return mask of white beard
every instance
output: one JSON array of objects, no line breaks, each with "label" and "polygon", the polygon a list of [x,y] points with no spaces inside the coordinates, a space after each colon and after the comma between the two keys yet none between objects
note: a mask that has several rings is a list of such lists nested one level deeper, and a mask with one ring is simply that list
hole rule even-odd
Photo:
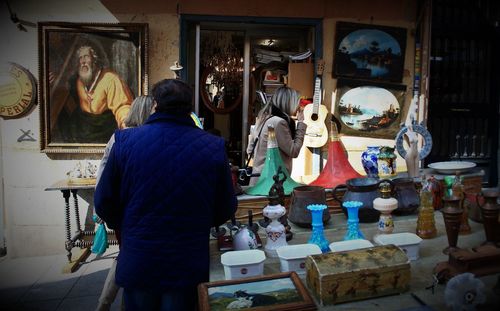
[{"label": "white beard", "polygon": [[92,81],[94,77],[94,66],[90,65],[91,66],[84,66],[88,67],[88,71],[86,72],[82,70],[83,65],[79,67],[79,72],[78,72],[80,80],[86,85],[88,86]]}]

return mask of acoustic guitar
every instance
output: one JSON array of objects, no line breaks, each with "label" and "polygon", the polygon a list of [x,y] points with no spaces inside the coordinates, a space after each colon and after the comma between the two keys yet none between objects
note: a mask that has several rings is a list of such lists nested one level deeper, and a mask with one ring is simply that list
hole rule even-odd
[{"label": "acoustic guitar", "polygon": [[306,132],[304,138],[304,145],[313,148],[319,148],[326,144],[328,140],[328,130],[325,123],[325,120],[328,114],[327,108],[321,104],[321,79],[319,76],[323,74],[324,62],[320,60],[317,67],[317,76],[315,80],[315,87],[313,99],[313,103],[308,105],[304,109],[304,122],[307,126]]}]

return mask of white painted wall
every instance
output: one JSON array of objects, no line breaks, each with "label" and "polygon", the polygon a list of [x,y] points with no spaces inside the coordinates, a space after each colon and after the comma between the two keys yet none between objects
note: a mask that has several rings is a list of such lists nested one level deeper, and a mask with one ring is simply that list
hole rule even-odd
[{"label": "white painted wall", "polygon": [[[65,178],[67,172],[73,168],[78,160],[53,160],[39,151],[39,109],[38,104],[33,111],[23,118],[11,120],[0,120],[0,176],[3,180],[3,187],[0,191],[0,223],[4,223],[9,257],[18,257],[64,253],[64,206],[62,196],[59,191],[48,192],[43,190],[57,181]],[[41,21],[94,22],[118,22],[98,0],[81,0],[77,1],[57,0],[46,0],[42,2],[36,0],[10,1],[11,7],[20,19],[36,23]],[[1,1],[0,6],[0,27],[2,35],[2,49],[0,49],[0,63],[15,62],[28,69],[38,80],[38,49],[37,28],[27,27],[27,32],[19,31],[11,21],[5,2]],[[30,130],[36,142],[16,142],[22,134],[21,130]],[[80,200],[82,218],[88,204]]]}]

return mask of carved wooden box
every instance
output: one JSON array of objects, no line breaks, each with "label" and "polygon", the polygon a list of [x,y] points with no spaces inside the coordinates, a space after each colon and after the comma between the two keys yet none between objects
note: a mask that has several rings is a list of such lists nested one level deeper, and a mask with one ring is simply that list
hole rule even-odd
[{"label": "carved wooden box", "polygon": [[327,305],[400,293],[408,290],[411,277],[411,272],[409,260],[405,253],[399,248],[393,245],[384,245],[369,248],[309,256],[306,260],[306,279],[307,285],[315,295],[321,305]]}]

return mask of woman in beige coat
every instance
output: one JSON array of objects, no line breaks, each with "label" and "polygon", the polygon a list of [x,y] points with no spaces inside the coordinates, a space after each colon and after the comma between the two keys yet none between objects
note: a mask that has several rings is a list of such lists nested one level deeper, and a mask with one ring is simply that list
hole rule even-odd
[{"label": "woman in beige coat", "polygon": [[[249,143],[247,149],[247,154],[251,154],[252,150],[255,146],[253,157],[253,174],[260,174],[263,169],[267,152],[268,128],[271,125],[274,129],[281,157],[289,173],[291,173],[292,167],[292,159],[297,157],[303,144],[304,136],[306,131],[307,125],[303,123],[304,117],[302,109],[299,106],[299,97],[296,91],[287,87],[282,87],[277,89],[269,102],[261,109],[257,117],[256,125],[250,135]],[[255,185],[259,177],[252,177],[250,180],[250,185]],[[295,125],[295,119],[298,121]]]}]

